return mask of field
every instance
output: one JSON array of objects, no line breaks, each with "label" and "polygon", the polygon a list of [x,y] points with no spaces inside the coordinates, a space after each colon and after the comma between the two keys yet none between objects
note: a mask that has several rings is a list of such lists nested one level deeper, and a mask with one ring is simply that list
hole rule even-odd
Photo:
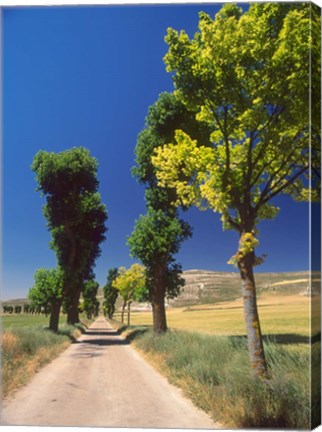
[{"label": "field", "polygon": [[[310,297],[298,295],[268,295],[263,296],[258,300],[260,317],[263,334],[271,338],[277,337],[280,340],[284,338],[285,342],[290,341],[306,342],[310,332]],[[213,304],[190,306],[186,308],[168,308],[167,315],[168,326],[173,329],[187,330],[216,335],[245,335],[245,330],[242,300],[232,301]],[[143,312],[133,312],[131,316],[131,324],[136,325],[152,325],[152,315],[150,311]],[[319,301],[317,296],[314,301]]]},{"label": "field", "polygon": [[[2,321],[2,326],[5,331],[11,329],[22,328],[26,328],[42,326],[48,326],[49,321],[49,317],[44,315],[30,315],[22,314],[16,315],[3,315],[1,319]],[[65,320],[61,320],[61,324]]]}]

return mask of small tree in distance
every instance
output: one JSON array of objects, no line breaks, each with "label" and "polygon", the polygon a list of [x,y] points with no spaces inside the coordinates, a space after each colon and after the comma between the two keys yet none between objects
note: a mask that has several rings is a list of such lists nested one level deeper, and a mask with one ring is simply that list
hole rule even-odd
[{"label": "small tree in distance", "polygon": [[99,283],[97,282],[93,279],[92,279],[85,282],[82,291],[83,303],[83,307],[84,311],[86,314],[88,319],[92,319],[93,316],[98,316],[99,312],[99,308],[100,304],[97,298],[97,295],[99,287]]},{"label": "small tree in distance", "polygon": [[118,275],[114,280],[112,284],[115,289],[117,289],[123,300],[122,313],[121,321],[124,322],[124,313],[127,305],[130,312],[130,306],[133,301],[139,301],[137,302],[147,301],[148,297],[148,294],[146,286],[146,275],[145,268],[139,264],[134,264],[127,270],[123,267],[119,268]]},{"label": "small tree in distance", "polygon": [[113,281],[117,278],[118,274],[118,270],[117,268],[113,268],[108,271],[107,281],[104,287],[103,286],[104,298],[104,304],[103,302],[104,313],[109,317],[107,318],[112,319],[115,311],[115,306],[117,298],[119,293],[117,289],[113,287]]}]

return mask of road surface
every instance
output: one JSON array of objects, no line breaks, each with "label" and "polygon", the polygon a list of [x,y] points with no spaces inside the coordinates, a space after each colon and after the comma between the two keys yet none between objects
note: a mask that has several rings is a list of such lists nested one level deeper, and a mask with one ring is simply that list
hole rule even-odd
[{"label": "road surface", "polygon": [[102,427],[168,428],[181,428],[214,429],[219,427],[204,412],[199,410],[188,400],[183,397],[179,389],[169,384],[167,380],[154,370],[107,322],[104,318],[100,317],[92,325],[84,335],[57,358],[39,372],[28,385],[19,391],[11,398],[3,401],[1,425],[73,426]]}]

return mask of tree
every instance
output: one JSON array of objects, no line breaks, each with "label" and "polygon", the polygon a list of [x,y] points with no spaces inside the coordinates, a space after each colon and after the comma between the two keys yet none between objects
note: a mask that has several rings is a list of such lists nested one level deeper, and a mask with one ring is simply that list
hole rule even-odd
[{"label": "tree", "polygon": [[18,305],[16,305],[14,309],[15,314],[20,314],[22,310],[22,306]]},{"label": "tree", "polygon": [[97,170],[98,164],[95,158],[91,157],[87,149],[80,147],[58,153],[39,151],[33,161],[32,168],[36,175],[39,190],[45,195],[47,201],[44,207],[44,214],[47,220],[47,225],[51,232],[51,248],[55,251],[59,266],[64,273],[63,297],[66,305],[68,323],[73,324],[79,322],[78,307],[81,291],[85,281],[93,278],[93,269],[95,261],[100,254],[100,244],[105,238],[106,229],[105,224],[107,217],[106,207],[102,203],[98,189]]},{"label": "tree", "polygon": [[118,295],[118,291],[117,289],[113,287],[113,281],[117,278],[118,274],[118,270],[117,268],[113,268],[108,271],[107,281],[104,287],[103,286],[104,297],[104,301],[103,308],[104,306],[104,311],[107,315],[109,319],[112,319],[115,311],[115,305]]},{"label": "tree", "polygon": [[253,3],[247,12],[233,4],[226,4],[212,20],[206,13],[200,13],[199,31],[191,40],[183,30],[179,33],[170,28],[166,38],[169,48],[165,61],[168,71],[172,72],[177,96],[187,108],[197,112],[196,119],[209,127],[211,146],[203,146],[182,129],[176,131],[174,140],[156,151],[152,159],[161,186],[175,188],[177,195],[177,203],[186,206],[195,205],[200,208],[208,207],[221,214],[224,229],[235,229],[239,235],[239,248],[230,261],[238,267],[240,272],[250,359],[256,376],[267,376],[267,370],[258,315],[253,267],[261,263],[263,257],[255,257],[255,249],[258,244],[258,222],[263,219],[273,219],[279,210],[271,201],[281,193],[290,195],[295,199],[305,199],[308,195],[306,175],[309,171],[309,97],[310,4]]},{"label": "tree", "polygon": [[88,319],[90,319],[94,316],[98,316],[100,303],[99,302],[97,298],[97,296],[99,285],[96,281],[92,279],[85,282],[84,285],[82,292],[83,300],[83,307]]},{"label": "tree", "polygon": [[173,188],[163,189],[159,187],[155,174],[155,169],[151,162],[151,155],[155,149],[173,140],[175,129],[181,128],[204,144],[209,143],[209,132],[207,124],[197,123],[195,119],[195,112],[187,110],[184,104],[172,94],[163,93],[155,103],[150,107],[146,121],[146,126],[141,132],[138,137],[136,149],[136,165],[132,171],[137,180],[146,186],[145,194],[147,209],[147,214],[139,219],[136,223],[135,228],[128,242],[133,257],[139,258],[146,268],[149,296],[152,306],[154,328],[155,332],[163,332],[167,330],[165,306],[165,296],[172,298],[178,294],[185,281],[180,276],[182,272],[181,265],[175,262],[174,255],[179,251],[181,242],[191,236],[191,229],[189,225],[179,218],[177,207],[173,204],[176,194]]},{"label": "tree", "polygon": [[52,269],[50,270],[41,268],[36,271],[34,278],[34,286],[29,290],[28,297],[32,302],[31,308],[43,309],[46,310],[50,307],[50,321],[49,326],[50,330],[57,332],[58,330],[60,310],[62,303],[62,297],[64,278],[63,280],[64,275],[61,269]]},{"label": "tree", "polygon": [[182,270],[180,265],[174,261],[173,255],[178,252],[181,242],[190,235],[190,226],[175,216],[167,215],[163,210],[156,210],[149,208],[147,214],[139,218],[135,225],[135,228],[128,242],[132,254],[138,257],[146,267],[149,299],[152,305],[154,331],[158,333],[165,332],[167,328],[165,308],[165,297],[172,298],[176,297],[180,293],[180,288],[184,285],[184,281],[181,277]]},{"label": "tree", "polygon": [[123,267],[119,268],[118,272],[118,276],[113,280],[112,284],[114,288],[118,290],[123,299],[122,316],[122,322],[124,322],[124,312],[127,305],[130,311],[130,305],[132,301],[143,301],[147,299],[146,281],[146,277],[145,268],[139,264],[134,264],[127,270]]}]

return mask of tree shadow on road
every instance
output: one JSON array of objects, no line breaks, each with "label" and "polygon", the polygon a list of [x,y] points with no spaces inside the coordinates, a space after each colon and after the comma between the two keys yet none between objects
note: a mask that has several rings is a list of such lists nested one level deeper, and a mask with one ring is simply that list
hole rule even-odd
[{"label": "tree shadow on road", "polygon": [[109,339],[101,338],[97,337],[99,338],[95,338],[78,341],[78,343],[83,344],[93,345],[102,346],[123,345],[128,345],[130,342],[125,339]]}]

